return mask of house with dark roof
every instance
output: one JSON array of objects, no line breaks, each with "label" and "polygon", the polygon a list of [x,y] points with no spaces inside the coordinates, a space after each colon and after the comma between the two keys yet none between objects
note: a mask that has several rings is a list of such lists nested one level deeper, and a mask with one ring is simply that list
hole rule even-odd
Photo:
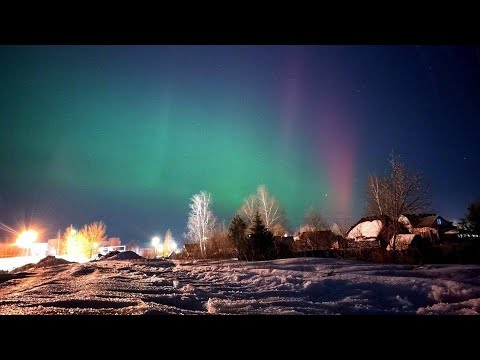
[{"label": "house with dark roof", "polygon": [[437,241],[445,235],[446,233],[456,229],[453,223],[436,214],[404,214],[399,217],[399,221],[408,229],[411,234],[415,234],[428,239],[433,242]]}]

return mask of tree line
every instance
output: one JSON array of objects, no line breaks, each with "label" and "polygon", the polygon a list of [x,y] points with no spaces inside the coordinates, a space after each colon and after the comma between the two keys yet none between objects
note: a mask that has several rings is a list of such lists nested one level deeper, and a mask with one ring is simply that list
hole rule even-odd
[{"label": "tree line", "polygon": [[[231,221],[228,228],[219,223],[212,210],[212,195],[205,190],[193,195],[190,201],[190,212],[188,217],[186,237],[187,242],[198,244],[201,257],[208,257],[215,253],[223,252],[237,255],[239,259],[248,260],[257,260],[274,258],[275,249],[274,236],[283,236],[288,230],[286,215],[278,200],[268,192],[266,185],[262,184],[257,189],[255,193],[248,196]],[[365,196],[364,216],[379,216],[386,215],[392,219],[398,219],[403,214],[421,214],[431,210],[430,187],[425,182],[422,172],[409,170],[404,163],[399,155],[392,153],[388,160],[388,172],[384,175],[372,174],[368,176]],[[298,228],[297,233],[312,231],[328,230],[329,226],[319,210],[312,208],[306,211],[302,225]],[[480,234],[480,201],[476,201],[469,206],[467,215],[463,221],[464,226]],[[398,221],[393,221],[393,252],[396,252],[396,236],[400,230]],[[344,236],[347,230],[345,225],[341,230],[336,222],[331,230]]]}]

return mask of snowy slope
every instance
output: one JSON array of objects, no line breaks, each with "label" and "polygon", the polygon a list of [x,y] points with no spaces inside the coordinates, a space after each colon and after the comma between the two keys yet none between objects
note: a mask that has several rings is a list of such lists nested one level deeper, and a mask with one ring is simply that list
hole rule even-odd
[{"label": "snowy slope", "polygon": [[245,263],[233,260],[223,261],[147,261],[143,260],[103,261],[81,264],[67,264],[29,270],[21,273],[0,275],[0,314],[279,314],[480,314],[480,265],[431,265],[425,266],[385,265],[317,258],[306,258]]}]

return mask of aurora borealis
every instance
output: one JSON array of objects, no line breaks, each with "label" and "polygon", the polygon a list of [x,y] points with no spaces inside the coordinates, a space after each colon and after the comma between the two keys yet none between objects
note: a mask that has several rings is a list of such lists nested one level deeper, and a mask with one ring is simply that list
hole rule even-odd
[{"label": "aurora borealis", "polygon": [[81,225],[92,220],[104,220],[110,236],[120,236],[123,243],[134,240],[142,243],[170,228],[180,243],[187,219],[189,197],[201,190],[212,192],[214,213],[228,223],[246,196],[254,192],[259,184],[264,183],[283,205],[292,228],[298,227],[307,207],[317,207],[332,219],[340,215],[355,220],[362,214],[364,186],[368,173],[384,171],[390,150],[398,151],[410,167],[423,170],[431,186],[433,209],[446,217],[459,218],[463,216],[468,202],[478,196],[478,162],[480,126],[480,59],[474,47],[358,46],[0,46],[0,164],[0,221],[14,227],[26,212],[46,226],[50,236],[70,224]]}]

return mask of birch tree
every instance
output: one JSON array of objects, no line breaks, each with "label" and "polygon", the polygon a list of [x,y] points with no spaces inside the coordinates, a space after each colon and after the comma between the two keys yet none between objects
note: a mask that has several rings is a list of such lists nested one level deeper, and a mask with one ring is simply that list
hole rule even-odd
[{"label": "birch tree", "polygon": [[[262,184],[257,189],[256,193],[251,195],[245,199],[244,203],[240,209],[239,214],[247,224],[247,226],[251,226],[254,222],[255,216],[258,211],[262,221],[267,229],[273,230],[274,228],[285,229],[285,214],[278,201],[275,197],[269,194],[266,186]],[[274,234],[277,235],[284,235],[283,234]]]},{"label": "birch tree", "polygon": [[205,257],[206,251],[206,242],[212,235],[215,229],[216,219],[210,208],[211,204],[211,194],[205,191],[201,191],[201,192],[192,196],[190,206],[190,211],[187,226],[187,240],[199,244],[201,255]]}]

